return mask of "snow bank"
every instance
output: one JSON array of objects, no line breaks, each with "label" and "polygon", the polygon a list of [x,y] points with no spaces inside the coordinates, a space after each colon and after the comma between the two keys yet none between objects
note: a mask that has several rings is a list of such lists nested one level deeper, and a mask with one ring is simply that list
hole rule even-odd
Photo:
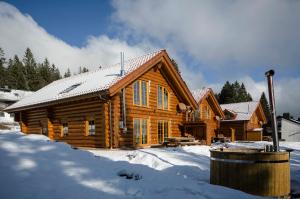
[{"label": "snow bank", "polygon": [[[89,151],[75,150],[68,145],[64,143],[50,141],[47,137],[40,135],[28,135],[24,136],[22,133],[14,132],[7,133],[0,132],[0,198],[32,198],[30,199],[77,198],[150,198],[183,198],[187,199],[192,198],[259,198],[236,190],[209,184],[209,146],[190,146],[179,148],[145,149],[137,150],[106,150],[102,149]],[[298,177],[298,179],[293,178],[295,184],[299,183],[300,153],[291,158],[295,158],[292,169],[292,175]],[[119,176],[122,172],[128,175],[138,176],[138,178],[128,178]]]}]

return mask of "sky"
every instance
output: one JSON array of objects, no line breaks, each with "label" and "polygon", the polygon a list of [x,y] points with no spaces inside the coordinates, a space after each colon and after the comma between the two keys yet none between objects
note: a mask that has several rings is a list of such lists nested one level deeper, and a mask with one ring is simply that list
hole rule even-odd
[{"label": "sky", "polygon": [[210,87],[216,92],[220,91],[226,80],[233,82],[237,80],[244,83],[254,99],[258,100],[262,92],[266,90],[266,80],[264,74],[268,69],[275,69],[275,92],[277,113],[289,112],[296,117],[300,117],[300,93],[298,87],[300,83],[300,11],[300,1],[261,0],[245,1],[241,0],[223,1],[190,0],[186,1],[176,0],[139,0],[115,1],[95,0],[86,1],[82,0],[65,1],[53,0],[8,0],[0,3],[0,45],[4,50],[8,58],[16,54],[22,57],[27,46],[31,49],[37,60],[41,61],[46,57],[64,72],[69,67],[73,72],[77,72],[79,66],[87,66],[90,70],[120,62],[119,51],[125,51],[125,59],[138,56],[161,49],[166,49],[170,56],[176,60],[179,65],[183,77],[191,89]]}]

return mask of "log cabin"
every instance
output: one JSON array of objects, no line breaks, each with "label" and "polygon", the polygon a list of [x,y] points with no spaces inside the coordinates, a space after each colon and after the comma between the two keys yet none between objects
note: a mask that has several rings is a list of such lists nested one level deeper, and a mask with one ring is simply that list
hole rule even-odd
[{"label": "log cabin", "polygon": [[66,142],[74,146],[98,148],[145,147],[163,143],[167,137],[182,137],[182,125],[187,118],[186,113],[178,110],[178,104],[184,104],[192,110],[197,109],[197,104],[187,86],[173,65],[165,49],[145,55],[125,61],[121,57],[121,63],[108,67],[58,80],[53,82],[20,101],[6,108],[8,112],[14,113],[23,133],[30,134],[44,134],[53,140]]},{"label": "log cabin", "polygon": [[192,93],[194,98],[198,104],[198,116],[195,116],[200,119],[195,119],[195,117],[190,117],[193,121],[185,122],[185,132],[200,140],[204,140],[207,145],[210,145],[213,139],[217,136],[220,126],[220,121],[224,118],[224,114],[211,88],[203,88],[201,89],[193,90]]},{"label": "log cabin", "polygon": [[225,115],[225,119],[221,121],[221,133],[226,137],[230,137],[232,141],[238,140],[261,141],[263,138],[263,130],[262,125],[266,123],[267,121],[266,117],[263,110],[260,101],[250,101],[248,102],[235,103],[227,104],[221,104],[221,107]]}]

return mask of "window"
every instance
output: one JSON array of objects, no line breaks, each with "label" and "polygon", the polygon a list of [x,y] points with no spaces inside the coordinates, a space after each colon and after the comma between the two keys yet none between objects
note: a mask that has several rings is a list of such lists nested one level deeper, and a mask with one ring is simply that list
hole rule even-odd
[{"label": "window", "polygon": [[205,113],[205,119],[210,119],[211,115],[210,111],[209,106],[205,106],[205,111],[204,109]]},{"label": "window", "polygon": [[157,98],[158,108],[166,110],[170,109],[169,108],[169,93],[167,89],[161,86],[158,86],[158,96]]},{"label": "window", "polygon": [[134,104],[136,105],[140,105],[140,82],[138,81],[137,80],[134,84]]},{"label": "window", "polygon": [[148,119],[144,119],[134,118],[134,125],[133,129],[134,137],[134,143],[135,145],[146,144],[148,143],[148,123],[149,125]]},{"label": "window", "polygon": [[158,120],[158,128],[157,126],[158,132],[158,143],[162,144],[165,140],[165,138],[169,137],[169,130],[170,124],[169,126],[169,121],[163,120]]},{"label": "window", "polygon": [[81,83],[76,83],[78,84],[75,84],[67,88],[59,93],[60,94],[62,94],[67,93],[81,85]]},{"label": "window", "polygon": [[15,117],[15,114],[14,113],[10,113],[10,117],[13,118]]},{"label": "window", "polygon": [[41,123],[42,130],[42,134],[46,136],[48,136],[48,125],[46,121]]},{"label": "window", "polygon": [[88,135],[95,135],[95,124],[94,120],[89,120],[88,123]]},{"label": "window", "polygon": [[68,125],[67,121],[66,123],[65,121],[62,125],[62,130],[61,135],[64,136],[68,135],[69,130]]},{"label": "window", "polygon": [[133,93],[134,105],[140,105],[145,107],[148,106],[148,82],[146,81],[139,80],[135,82],[133,86]]},{"label": "window", "polygon": [[0,117],[4,117],[5,116],[4,112],[0,111]]}]

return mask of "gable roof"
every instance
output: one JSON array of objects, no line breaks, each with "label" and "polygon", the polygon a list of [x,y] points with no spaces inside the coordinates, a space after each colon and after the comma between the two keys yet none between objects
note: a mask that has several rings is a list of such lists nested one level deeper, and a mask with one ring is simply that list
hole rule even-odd
[{"label": "gable roof", "polygon": [[227,104],[222,104],[220,105],[223,111],[227,110],[236,114],[236,117],[233,119],[231,120],[250,120],[251,118],[251,117],[258,107],[260,103],[259,101],[250,101],[248,102],[235,103]]},{"label": "gable roof", "polygon": [[[135,58],[127,60],[124,63],[125,74],[121,77],[120,72],[121,67],[119,63],[109,67],[105,67],[94,71],[84,73],[55,81],[37,91],[31,95],[6,108],[6,110],[10,111],[15,110],[20,110],[27,107],[61,100],[84,95],[89,94],[95,93],[101,91],[108,91],[108,94],[111,96],[117,92],[121,88],[125,86],[125,81],[128,80],[133,81],[138,76],[136,75],[133,76],[134,72],[139,72],[148,67],[153,67],[153,65],[161,61],[163,57],[170,59],[169,58],[165,50],[161,50],[151,53]],[[192,97],[187,88],[180,76],[179,77],[178,73],[176,77],[180,79],[179,81],[181,85],[186,88],[187,98],[189,94],[191,99]],[[168,60],[164,62],[168,62]]]},{"label": "gable roof", "polygon": [[192,94],[194,98],[198,104],[198,105],[201,104],[202,100],[209,98],[214,106],[214,107],[220,117],[224,118],[224,114],[211,88],[202,87],[204,88],[201,89],[197,89],[192,91]]}]

